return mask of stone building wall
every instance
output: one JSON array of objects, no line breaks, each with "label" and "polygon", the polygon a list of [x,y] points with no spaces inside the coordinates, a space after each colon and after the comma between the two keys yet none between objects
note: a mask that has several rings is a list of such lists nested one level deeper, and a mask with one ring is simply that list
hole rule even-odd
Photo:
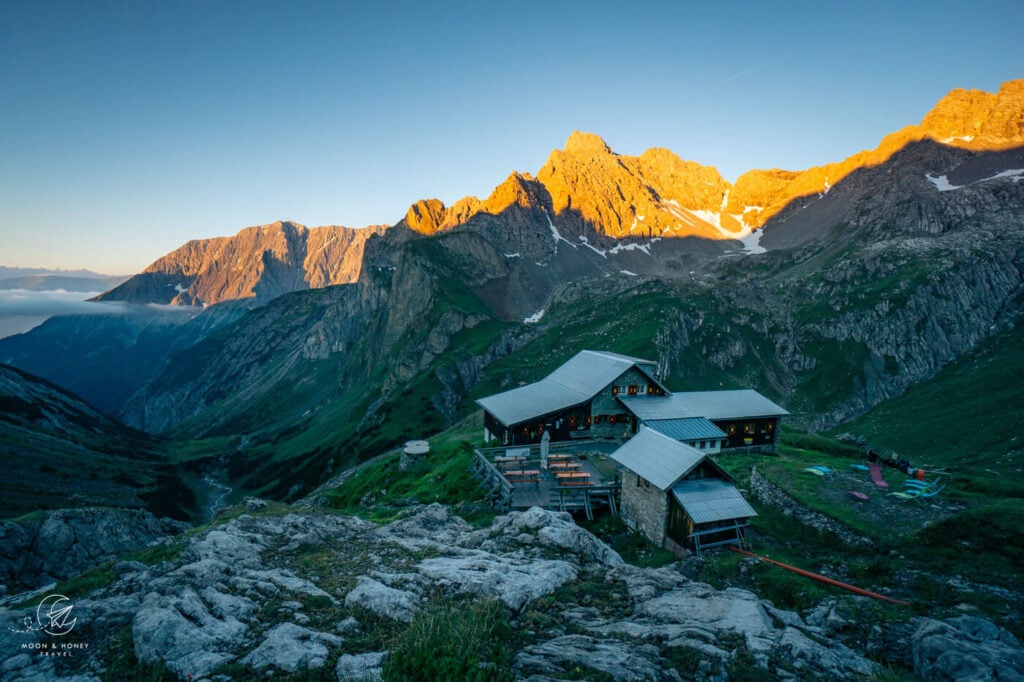
[{"label": "stone building wall", "polygon": [[[632,385],[647,387],[651,380],[644,373],[634,367],[628,370],[616,380],[607,386],[592,400],[591,415],[610,415],[629,414],[625,407],[619,402],[617,396],[613,394],[613,386]],[[592,437],[603,438],[608,437],[621,438],[628,433],[633,433],[630,424],[619,423],[613,424],[601,423],[592,425],[591,431]]]},{"label": "stone building wall", "polygon": [[659,546],[663,546],[666,536],[668,498],[666,493],[650,483],[643,485],[638,482],[639,477],[630,470],[622,470],[621,509],[622,516],[628,525]]}]

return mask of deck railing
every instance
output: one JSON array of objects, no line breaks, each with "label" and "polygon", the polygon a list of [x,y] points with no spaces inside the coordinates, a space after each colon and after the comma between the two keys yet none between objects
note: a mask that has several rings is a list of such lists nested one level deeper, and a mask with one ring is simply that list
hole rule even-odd
[{"label": "deck railing", "polygon": [[[476,449],[473,471],[483,482],[488,491],[486,495],[494,507],[507,511],[513,507],[515,486],[495,463],[494,458],[515,452],[525,457],[530,467],[537,466],[540,459],[540,445],[524,446],[509,446]],[[541,504],[544,508],[562,511],[584,511],[588,519],[593,519],[593,509],[606,506],[614,514],[618,514],[618,499],[621,489],[620,480],[612,482],[588,485],[560,485],[555,481],[547,481],[547,499]],[[578,450],[581,442],[576,441],[552,443],[549,448],[549,454],[564,454]]]}]

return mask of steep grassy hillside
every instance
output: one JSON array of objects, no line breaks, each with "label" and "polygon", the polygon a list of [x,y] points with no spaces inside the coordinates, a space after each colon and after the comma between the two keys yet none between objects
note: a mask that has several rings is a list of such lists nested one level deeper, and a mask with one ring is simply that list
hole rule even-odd
[{"label": "steep grassy hillside", "polygon": [[165,443],[106,418],[76,397],[49,383],[10,367],[0,366],[0,447],[4,473],[0,480],[0,517],[13,517],[40,510],[87,506],[142,507],[160,515],[187,520],[193,503],[192,494],[167,456]]},{"label": "steep grassy hillside", "polygon": [[986,497],[1024,497],[1024,388],[1018,378],[1024,375],[1024,325],[1018,325],[991,338],[975,352],[952,363],[930,380],[912,386],[906,393],[833,430],[837,433],[848,432],[865,438],[874,445],[895,450],[918,466],[949,471],[959,489]]}]

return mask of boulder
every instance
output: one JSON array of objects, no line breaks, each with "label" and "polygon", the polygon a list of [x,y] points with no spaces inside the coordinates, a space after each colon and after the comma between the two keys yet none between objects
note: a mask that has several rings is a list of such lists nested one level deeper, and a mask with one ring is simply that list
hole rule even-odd
[{"label": "boulder", "polygon": [[517,610],[534,599],[551,593],[564,584],[577,578],[578,570],[575,565],[561,560],[523,559],[479,551],[473,556],[447,557],[437,557],[424,560],[418,564],[417,571],[439,584],[452,586],[459,591],[500,599],[510,608]]},{"label": "boulder", "polygon": [[473,528],[460,517],[451,513],[447,507],[434,503],[418,509],[410,515],[379,528],[376,534],[380,539],[390,541],[412,549],[418,549],[425,546],[450,545],[458,544],[459,539]]},{"label": "boulder", "polygon": [[382,672],[383,664],[386,654],[385,652],[370,652],[359,654],[343,654],[339,659],[336,666],[336,674],[339,682],[379,682],[382,678]]},{"label": "boulder", "polygon": [[609,567],[617,566],[624,563],[621,557],[606,544],[589,532],[576,524],[568,513],[549,510],[538,507],[534,507],[524,512],[514,512],[496,518],[489,529],[484,532],[491,542],[482,546],[488,549],[495,548],[495,536],[521,544],[530,544],[535,541],[539,545],[554,548],[577,555],[587,563],[596,563]]},{"label": "boulder", "polygon": [[339,647],[343,640],[338,636],[313,630],[293,623],[283,623],[271,629],[257,648],[241,659],[242,663],[257,669],[272,667],[288,672],[294,672],[302,668],[318,669],[324,667],[329,656],[329,647]]},{"label": "boulder", "polygon": [[923,617],[912,637],[912,651],[914,672],[924,680],[999,680],[1024,679],[1024,649],[1011,633],[986,620],[971,616],[962,616],[941,621]]},{"label": "boulder", "polygon": [[[146,596],[132,623],[132,634],[136,657],[143,663],[151,665],[163,660],[169,669],[180,675],[205,675],[235,658],[235,651],[243,644],[248,627],[239,617],[246,618],[252,613],[252,603],[242,597],[215,599],[212,607],[190,586],[183,586],[179,593],[167,596],[154,592]],[[208,598],[215,591],[208,589],[203,591]],[[225,610],[232,608],[241,612],[230,613]]]},{"label": "boulder", "polygon": [[357,580],[357,586],[347,594],[345,601],[347,606],[359,606],[368,610],[377,615],[394,619],[406,623],[411,623],[419,600],[419,596],[412,592],[391,587],[371,578],[361,575]]},{"label": "boulder", "polygon": [[520,675],[535,674],[557,676],[566,673],[577,673],[582,668],[604,673],[617,681],[661,680],[658,648],[650,645],[638,645],[615,639],[597,639],[582,635],[566,635],[539,644],[526,647],[514,658],[514,667]]}]

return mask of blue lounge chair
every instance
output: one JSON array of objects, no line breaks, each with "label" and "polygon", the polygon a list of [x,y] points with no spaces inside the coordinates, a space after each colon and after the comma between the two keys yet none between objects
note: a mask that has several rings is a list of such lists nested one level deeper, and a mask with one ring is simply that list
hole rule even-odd
[{"label": "blue lounge chair", "polygon": [[826,479],[832,479],[839,475],[837,471],[827,466],[817,465],[809,468],[821,472]]},{"label": "blue lounge chair", "polygon": [[945,487],[944,485],[934,490],[921,490],[906,492],[899,492],[889,493],[890,496],[894,496],[907,500],[911,499],[928,498],[936,495],[942,491]]}]

